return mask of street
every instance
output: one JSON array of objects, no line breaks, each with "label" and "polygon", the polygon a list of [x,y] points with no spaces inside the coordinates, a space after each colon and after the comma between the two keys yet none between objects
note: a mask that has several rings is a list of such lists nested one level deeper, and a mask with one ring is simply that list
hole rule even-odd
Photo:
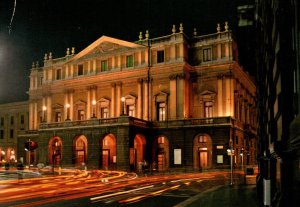
[{"label": "street", "polygon": [[0,182],[0,206],[17,206],[21,207],[38,206],[136,206],[141,206],[145,207],[156,206],[174,206],[197,194],[213,187],[228,184],[229,173],[225,171],[197,173],[163,174],[148,176],[146,175],[138,176],[134,173],[129,173],[113,171],[83,171],[64,174],[60,176],[56,175],[39,176],[35,178],[2,180]]}]

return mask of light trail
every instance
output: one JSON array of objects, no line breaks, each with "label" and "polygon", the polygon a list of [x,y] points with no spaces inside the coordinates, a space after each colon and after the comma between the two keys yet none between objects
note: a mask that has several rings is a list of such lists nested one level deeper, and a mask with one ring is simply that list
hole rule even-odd
[{"label": "light trail", "polygon": [[95,202],[95,200],[98,200],[110,197],[113,197],[118,195],[127,194],[133,192],[142,190],[152,188],[155,186],[153,185],[149,185],[151,186],[147,186],[139,188],[126,191],[124,191],[116,193],[105,195],[96,197],[90,198],[90,200]]}]

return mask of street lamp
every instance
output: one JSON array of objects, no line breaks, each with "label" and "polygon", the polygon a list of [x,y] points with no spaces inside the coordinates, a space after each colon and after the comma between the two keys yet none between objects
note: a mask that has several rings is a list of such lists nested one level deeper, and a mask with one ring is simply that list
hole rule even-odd
[{"label": "street lamp", "polygon": [[48,107],[44,106],[42,107],[43,113],[43,122],[46,122],[46,117],[45,119],[46,115],[46,113],[45,115],[47,108]]},{"label": "street lamp", "polygon": [[233,185],[233,155],[234,157],[233,142],[231,138],[230,137],[230,142],[229,149],[227,149],[227,152],[230,157],[230,185]]},{"label": "street lamp", "polygon": [[66,121],[70,121],[69,115],[69,111],[70,105],[68,102],[65,106],[67,110],[67,117]]},{"label": "street lamp", "polygon": [[92,100],[92,111],[93,115],[92,118],[96,118],[95,111],[96,100]]},{"label": "street lamp", "polygon": [[123,103],[122,110],[122,115],[125,115],[125,97],[121,97],[122,105]]}]

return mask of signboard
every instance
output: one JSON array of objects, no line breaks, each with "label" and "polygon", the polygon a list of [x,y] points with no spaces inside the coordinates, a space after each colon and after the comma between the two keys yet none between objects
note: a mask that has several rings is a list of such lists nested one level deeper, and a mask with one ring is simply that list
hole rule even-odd
[{"label": "signboard", "polygon": [[181,149],[174,149],[174,164],[177,165],[181,165],[182,164],[181,155]]}]

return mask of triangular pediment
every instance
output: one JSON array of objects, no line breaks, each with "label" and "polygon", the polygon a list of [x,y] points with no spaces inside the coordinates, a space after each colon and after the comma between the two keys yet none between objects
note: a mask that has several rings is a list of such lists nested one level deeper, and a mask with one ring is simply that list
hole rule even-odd
[{"label": "triangular pediment", "polygon": [[81,100],[77,100],[75,103],[75,105],[85,105],[87,103],[85,101]]},{"label": "triangular pediment", "polygon": [[63,105],[56,103],[54,104],[52,104],[52,109],[60,109],[64,107]]},{"label": "triangular pediment", "polygon": [[145,47],[145,46],[131,42],[126,41],[110,37],[106,36],[102,36],[94,42],[80,52],[70,59],[70,61],[78,60],[79,59],[87,55],[97,53],[104,53],[111,52],[115,50],[117,50],[121,48],[132,48]]},{"label": "triangular pediment", "polygon": [[200,93],[202,95],[212,95],[217,93],[214,92],[209,90],[205,90]]}]

